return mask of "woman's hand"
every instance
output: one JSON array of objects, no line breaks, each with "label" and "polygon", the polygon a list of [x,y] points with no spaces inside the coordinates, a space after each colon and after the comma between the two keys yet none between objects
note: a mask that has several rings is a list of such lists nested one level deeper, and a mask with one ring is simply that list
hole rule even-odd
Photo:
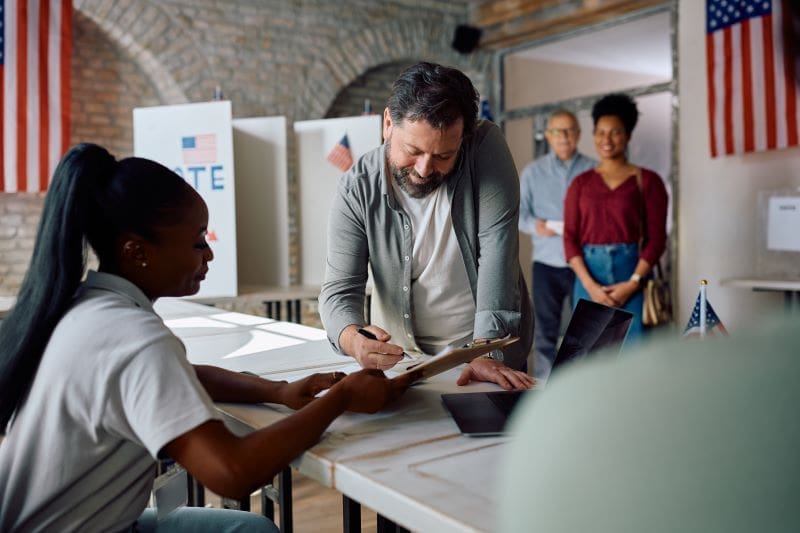
[{"label": "woman's hand", "polygon": [[285,383],[281,389],[281,403],[295,410],[302,408],[310,402],[315,399],[316,395],[332,386],[346,377],[346,374],[342,372],[331,372],[320,374],[314,374],[297,381],[289,383]]},{"label": "woman's hand", "polygon": [[348,400],[346,410],[354,412],[367,413],[373,413],[379,411],[387,404],[402,395],[412,382],[414,377],[413,373],[401,375],[392,379],[387,378],[382,371],[375,369],[366,369],[347,375],[335,388],[342,388],[346,391]]},{"label": "woman's hand", "polygon": [[622,304],[615,300],[608,287],[599,285],[595,283],[589,286],[587,289],[588,294],[594,302],[613,307],[616,307]]},{"label": "woman's hand", "polygon": [[614,306],[623,306],[639,289],[639,284],[634,281],[628,280],[605,287],[605,292],[613,301],[617,302]]}]

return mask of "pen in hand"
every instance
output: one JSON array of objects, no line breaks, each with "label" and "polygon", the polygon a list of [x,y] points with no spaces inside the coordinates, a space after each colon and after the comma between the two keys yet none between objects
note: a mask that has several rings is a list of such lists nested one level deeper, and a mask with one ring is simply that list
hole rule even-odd
[{"label": "pen in hand", "polygon": [[[375,334],[363,328],[358,328],[357,332],[361,335],[369,339],[374,340],[378,340]],[[411,358],[404,350],[402,354],[403,358],[407,358],[411,359]]]},{"label": "pen in hand", "polygon": [[358,328],[357,332],[363,336],[369,339],[373,340],[377,340],[377,337],[371,332],[363,328]]}]

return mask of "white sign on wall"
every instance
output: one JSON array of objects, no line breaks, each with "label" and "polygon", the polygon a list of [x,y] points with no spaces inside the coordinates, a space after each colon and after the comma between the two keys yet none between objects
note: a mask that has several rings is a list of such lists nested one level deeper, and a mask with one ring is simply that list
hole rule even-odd
[{"label": "white sign on wall", "polygon": [[769,198],[767,220],[767,249],[775,251],[787,251],[800,252],[800,234],[798,230],[800,226],[800,196],[776,196]]},{"label": "white sign on wall", "polygon": [[209,266],[209,271],[197,297],[237,296],[236,223],[231,105],[229,101],[137,108],[133,112],[134,138],[134,155],[162,163],[182,176],[203,198],[209,209],[208,241],[214,251],[214,260]]}]

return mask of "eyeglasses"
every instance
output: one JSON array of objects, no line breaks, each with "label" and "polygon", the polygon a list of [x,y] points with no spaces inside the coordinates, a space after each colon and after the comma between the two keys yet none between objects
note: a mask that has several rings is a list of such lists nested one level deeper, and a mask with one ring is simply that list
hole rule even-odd
[{"label": "eyeglasses", "polygon": [[550,135],[557,138],[562,136],[566,137],[573,136],[578,132],[577,128],[549,128],[547,131]]}]

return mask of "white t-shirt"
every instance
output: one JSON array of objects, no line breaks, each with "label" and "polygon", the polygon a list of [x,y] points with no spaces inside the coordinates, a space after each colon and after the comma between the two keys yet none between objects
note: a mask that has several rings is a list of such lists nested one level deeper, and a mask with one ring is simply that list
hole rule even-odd
[{"label": "white t-shirt", "polygon": [[90,272],[72,307],[57,325],[47,346],[27,399],[12,421],[0,448],[0,530],[69,530],[116,531],[129,528],[145,508],[153,484],[156,454],[169,442],[210,419],[222,419],[187,360],[182,342],[167,328],[143,293],[127,280],[109,274]]},{"label": "white t-shirt", "polygon": [[411,290],[414,331],[417,343],[425,352],[434,353],[445,346],[464,339],[471,339],[476,308],[463,257],[453,228],[450,203],[445,183],[424,198],[412,198],[392,181],[398,202],[411,220],[414,238],[412,255]]}]

